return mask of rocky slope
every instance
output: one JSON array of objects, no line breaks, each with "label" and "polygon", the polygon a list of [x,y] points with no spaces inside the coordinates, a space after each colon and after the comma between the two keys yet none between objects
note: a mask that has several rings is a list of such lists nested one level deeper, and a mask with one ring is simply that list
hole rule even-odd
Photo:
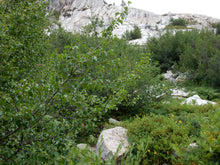
[{"label": "rocky slope", "polygon": [[[91,22],[90,18],[94,16],[98,17],[104,21],[104,27],[107,27],[111,21],[114,17],[116,12],[120,12],[123,8],[124,2],[119,6],[114,5],[116,4],[109,4],[104,0],[50,0],[49,8],[52,10],[59,11],[61,12],[59,19],[59,21],[64,29],[71,32],[81,32],[83,26],[87,25]],[[133,30],[134,25],[137,25],[141,30],[142,34],[142,38],[137,40],[132,41],[130,42],[141,44],[145,43],[149,37],[158,35],[163,32],[165,27],[170,23],[171,18],[177,19],[178,18],[183,18],[191,23],[188,26],[191,28],[195,28],[200,30],[203,28],[208,28],[212,30],[212,23],[220,22],[220,20],[210,17],[202,15],[188,14],[174,14],[170,13],[162,15],[158,15],[150,12],[138,9],[133,8],[129,8],[128,15],[124,22],[121,26],[114,30],[114,34],[120,37],[124,34],[126,30]]]}]

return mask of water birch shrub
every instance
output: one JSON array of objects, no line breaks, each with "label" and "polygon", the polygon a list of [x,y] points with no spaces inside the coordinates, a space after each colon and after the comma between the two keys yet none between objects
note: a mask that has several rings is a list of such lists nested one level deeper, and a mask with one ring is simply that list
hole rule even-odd
[{"label": "water birch shrub", "polygon": [[[106,38],[111,38],[112,30],[121,23],[127,13],[127,7],[125,7],[123,12],[118,14],[107,29],[103,31],[100,41],[95,49],[89,49],[84,53],[80,50],[78,46],[68,46],[63,53],[58,54],[57,52],[47,54],[40,63],[35,63],[38,70],[37,74],[31,75],[27,74],[26,76],[19,79],[10,79],[6,82],[11,84],[9,90],[0,90],[1,99],[0,118],[1,123],[0,132],[0,161],[4,163],[17,164],[17,163],[26,164],[36,164],[47,163],[59,156],[65,156],[68,152],[66,145],[73,145],[78,133],[85,129],[90,129],[96,127],[96,122],[109,110],[113,109],[127,97],[127,86],[130,86],[138,77],[140,66],[135,67],[133,71],[128,72],[125,76],[121,76],[114,80],[106,79],[105,75],[114,72],[118,72],[114,69],[120,60],[115,58],[106,58],[109,54],[103,48],[109,44]],[[23,5],[19,1],[16,9],[13,5],[16,1],[1,1],[0,3],[6,8],[11,6],[13,10],[9,10],[16,16],[16,11],[22,9]],[[15,64],[12,58],[5,58],[9,60],[8,70],[15,69],[20,62],[27,58],[18,58]],[[39,2],[30,0],[23,3],[28,4],[25,9],[31,12],[40,11],[40,7],[36,10],[32,10],[32,4],[37,6]],[[109,91],[108,95],[99,97],[94,92],[90,92],[90,90],[100,91],[107,90]],[[32,33],[21,33],[21,38],[30,37]],[[38,52],[38,47],[31,46],[37,49],[28,48],[28,52],[34,50]],[[28,55],[26,52],[20,53],[21,57]],[[24,64],[31,68],[32,63],[28,66],[29,59]],[[35,12],[36,17],[42,16]],[[13,37],[7,39],[12,42]],[[23,69],[21,73],[27,73]],[[34,37],[37,37],[33,32]]]}]

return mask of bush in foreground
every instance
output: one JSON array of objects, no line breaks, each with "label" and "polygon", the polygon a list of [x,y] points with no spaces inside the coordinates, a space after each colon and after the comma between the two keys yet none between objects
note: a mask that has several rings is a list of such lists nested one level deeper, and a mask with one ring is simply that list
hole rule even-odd
[{"label": "bush in foreground", "polygon": [[[176,114],[174,105],[170,105],[174,110],[166,115],[157,115],[153,114],[149,115],[144,115],[141,117],[137,117],[122,124],[128,129],[128,134],[131,144],[133,144],[129,153],[128,160],[140,163],[141,164],[162,164],[166,163],[177,164],[218,164],[219,162],[218,156],[220,152],[219,147],[220,138],[219,129],[220,124],[218,119],[220,116],[220,111],[219,106],[215,107],[205,106],[189,106],[188,110],[191,109],[191,114],[185,111],[187,105],[183,105],[185,108],[181,108],[181,105],[177,105],[179,109],[178,111],[183,111]],[[196,142],[197,147],[191,147],[189,146]],[[168,106],[166,104],[164,107]]]}]

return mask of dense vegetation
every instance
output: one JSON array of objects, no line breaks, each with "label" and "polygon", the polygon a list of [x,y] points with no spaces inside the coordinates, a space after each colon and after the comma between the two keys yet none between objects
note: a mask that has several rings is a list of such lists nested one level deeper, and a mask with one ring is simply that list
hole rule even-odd
[{"label": "dense vegetation", "polygon": [[[0,1],[0,82],[0,164],[105,164],[99,156],[87,150],[81,151],[77,149],[76,144],[80,142],[87,142],[94,146],[98,135],[105,125],[105,120],[110,117],[126,120],[121,124],[129,130],[128,134],[132,145],[122,163],[126,164],[133,162],[133,164],[152,164],[173,163],[180,164],[197,163],[197,159],[201,163],[218,163],[219,147],[219,106],[208,106],[200,107],[181,105],[179,103],[165,104],[161,102],[167,98],[170,91],[169,83],[165,82],[159,72],[164,71],[174,65],[183,71],[188,71],[199,82],[203,81],[218,86],[218,76],[209,77],[210,73],[215,72],[218,66],[219,50],[219,37],[209,32],[198,33],[194,32],[173,34],[167,33],[159,39],[155,38],[150,40],[146,50],[145,46],[129,45],[128,41],[112,36],[112,32],[123,20],[127,12],[127,6],[122,13],[117,13],[115,18],[107,29],[103,30],[101,37],[97,33],[97,26],[102,26],[102,22],[95,18],[91,18],[91,24],[86,27],[83,34],[73,34],[65,31],[61,28],[54,30],[50,30],[50,22],[46,14],[46,5],[44,1],[34,0],[18,1],[13,0],[9,1]],[[195,67],[190,68],[184,56],[187,47],[196,56],[205,58],[206,52],[209,60],[207,65],[201,61],[193,60]],[[197,141],[199,152],[181,150],[186,142],[188,144]],[[197,73],[202,72],[203,65],[210,70],[203,79],[199,78]],[[201,90],[205,96],[210,95],[207,99],[219,99],[216,94]],[[200,43],[207,46],[199,53]],[[172,157],[171,153],[175,151],[176,156]],[[115,160],[109,160],[113,165]],[[162,67],[157,67],[158,63]]]},{"label": "dense vegetation", "polygon": [[167,29],[174,29],[172,30],[177,29],[188,29],[187,25],[190,23],[183,18],[179,18],[177,19],[171,18],[170,23],[164,28]]},{"label": "dense vegetation", "polygon": [[128,40],[132,40],[141,38],[142,36],[140,28],[136,25],[132,28],[134,29],[130,31],[126,30],[125,34],[123,36],[124,39]]},{"label": "dense vegetation", "polygon": [[[164,91],[159,88],[160,84],[158,75],[159,71],[149,60],[149,57],[135,46],[128,46],[126,41],[120,40],[113,38],[111,34],[113,29],[120,24],[125,16],[127,9],[122,13],[118,13],[110,26],[102,32],[102,36],[98,38],[96,33],[91,34],[94,30],[92,25],[90,31],[84,35],[73,35],[62,30],[62,29],[51,31],[51,35],[47,36],[45,29],[50,29],[46,24],[47,20],[44,9],[46,4],[32,0],[27,1],[1,1],[1,38],[1,101],[0,156],[1,162],[10,163],[32,164],[54,162],[64,158],[78,139],[81,139],[80,135],[86,136],[101,127],[100,122],[107,113],[111,110],[116,110],[121,106],[132,106],[137,102],[141,105],[147,104],[147,98],[156,99],[156,93],[160,94]],[[158,83],[153,92],[147,94],[144,99],[139,97],[144,94],[142,90],[136,90],[137,86],[145,90],[149,90],[148,87]]]},{"label": "dense vegetation", "polygon": [[219,63],[220,59],[220,36],[215,34],[210,31],[204,30],[200,32],[196,30],[192,30],[184,32],[179,31],[174,34],[172,32],[168,32],[160,37],[158,38],[151,38],[148,43],[147,46],[148,51],[152,54],[151,58],[156,61],[157,61],[162,71],[164,72],[169,69],[171,69],[174,65],[174,69],[184,72],[188,72],[189,76],[191,80],[198,84],[203,84],[220,87],[220,67]]},{"label": "dense vegetation", "polygon": [[170,25],[177,26],[186,26],[188,24],[186,20],[182,18],[174,19],[173,18],[169,21],[171,22]]}]

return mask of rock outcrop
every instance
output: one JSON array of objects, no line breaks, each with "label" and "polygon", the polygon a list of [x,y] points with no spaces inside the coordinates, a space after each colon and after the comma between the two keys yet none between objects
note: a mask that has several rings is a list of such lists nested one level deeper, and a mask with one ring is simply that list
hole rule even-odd
[{"label": "rock outcrop", "polygon": [[49,1],[49,7],[48,5],[49,10],[57,11],[61,11],[67,6],[71,6],[72,4],[75,0],[46,0]]},{"label": "rock outcrop", "polygon": [[[64,29],[70,32],[81,32],[83,26],[87,25],[91,22],[90,19],[92,17],[97,17],[101,20],[103,20],[104,24],[103,28],[107,27],[115,16],[115,13],[122,11],[124,3],[118,6],[114,4],[109,4],[104,0],[50,0],[50,4],[49,9],[57,11],[61,11],[61,14],[59,18],[59,21]],[[170,13],[162,15],[158,15],[150,12],[138,9],[133,8],[129,8],[128,14],[123,24],[113,31],[113,33],[120,37],[124,34],[126,30],[133,30],[134,25],[137,25],[141,30],[142,38],[130,42],[133,43],[141,44],[145,43],[148,38],[152,36],[156,36],[161,34],[166,26],[170,23],[171,18],[177,19],[178,18],[183,18],[190,22],[189,28],[195,28],[201,30],[203,27],[211,29],[211,25],[216,22],[220,22],[220,20],[210,17],[201,15],[189,14],[174,14]]]}]

